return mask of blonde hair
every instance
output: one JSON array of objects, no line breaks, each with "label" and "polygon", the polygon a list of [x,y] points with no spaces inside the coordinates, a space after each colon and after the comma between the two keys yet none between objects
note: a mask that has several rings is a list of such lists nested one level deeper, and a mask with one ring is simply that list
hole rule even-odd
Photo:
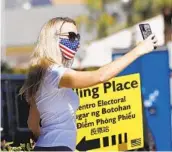
[{"label": "blonde hair", "polygon": [[65,22],[74,23],[72,24],[76,25],[75,21],[67,17],[58,17],[50,20],[43,26],[40,32],[37,42],[36,46],[31,57],[30,63],[28,76],[23,86],[20,90],[20,95],[25,94],[26,98],[27,101],[30,105],[35,103],[35,97],[38,90],[41,84],[43,78],[45,74],[48,67],[54,64],[62,65],[67,63],[70,62],[63,58],[59,47],[59,36],[55,33],[60,33],[62,27]]}]

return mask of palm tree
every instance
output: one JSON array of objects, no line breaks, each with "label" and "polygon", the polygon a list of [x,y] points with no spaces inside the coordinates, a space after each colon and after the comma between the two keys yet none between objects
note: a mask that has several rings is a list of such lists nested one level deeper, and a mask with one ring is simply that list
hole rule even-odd
[{"label": "palm tree", "polygon": [[79,25],[81,25],[81,23],[85,23],[87,26],[87,30],[89,31],[96,30],[97,34],[97,38],[101,38],[106,36],[110,33],[108,33],[108,29],[113,26],[115,22],[115,18],[112,15],[108,14],[108,13],[105,6],[110,3],[114,2],[114,0],[86,0],[87,10],[88,8],[89,14],[88,16],[83,15],[78,17],[76,20]]},{"label": "palm tree", "polygon": [[[160,13],[164,15],[165,31],[165,42],[166,42],[172,39],[171,37],[172,31],[171,19],[172,9],[172,0],[128,0],[128,2],[127,3],[123,3],[123,8],[127,15],[127,22],[125,27],[131,26],[139,22],[160,14]],[[86,0],[86,3],[89,14],[88,16],[85,15],[79,16],[76,20],[80,26],[81,23],[85,23],[88,31],[96,30],[97,34],[97,38],[101,38],[106,36],[111,32],[115,32],[117,28],[116,19],[115,17],[108,13],[105,6],[108,4],[116,5],[115,4],[114,2],[118,2],[121,1],[122,3],[122,0]]]},{"label": "palm tree", "polygon": [[132,26],[134,24],[143,20],[145,20],[152,17],[157,15],[161,13],[164,17],[165,33],[165,40],[166,44],[169,40],[172,40],[172,36],[171,38],[172,32],[172,1],[170,0],[128,0],[130,1],[126,4],[124,6],[128,12],[128,16],[127,23],[128,26]]},{"label": "palm tree", "polygon": [[162,9],[165,7],[172,7],[172,1],[170,0],[129,0],[128,4],[127,4],[129,9],[131,10],[131,17],[130,19],[132,20],[128,20],[129,23],[127,24],[133,24],[139,21],[144,20],[148,18],[150,18],[156,15],[161,13]]}]

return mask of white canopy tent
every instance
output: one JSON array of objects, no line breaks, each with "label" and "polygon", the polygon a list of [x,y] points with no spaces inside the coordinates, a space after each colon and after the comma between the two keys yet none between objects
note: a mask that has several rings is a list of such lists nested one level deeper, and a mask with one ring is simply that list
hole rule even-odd
[{"label": "white canopy tent", "polygon": [[81,67],[85,68],[90,67],[99,67],[105,64],[110,62],[111,60],[111,52],[107,45],[106,46],[105,41],[101,41],[103,40],[99,41],[95,41],[94,43],[90,44],[86,50],[86,55],[84,59],[81,63]]},{"label": "white canopy tent", "polygon": [[86,55],[84,59],[81,64],[81,66],[85,68],[88,67],[94,66],[95,67],[99,67],[108,63],[111,61],[112,61],[112,48],[126,48],[130,47],[131,40],[131,36],[132,34],[131,29],[125,29],[113,35],[109,36],[108,37],[98,41],[94,41],[94,42],[90,44],[86,50]]},{"label": "white canopy tent", "polygon": [[[132,44],[133,39],[135,43],[139,43],[137,42],[142,41],[142,38],[140,30],[138,26],[138,24],[137,24],[132,27],[118,32],[105,38],[91,43],[86,50],[86,55],[84,59],[81,63],[81,67],[85,68],[90,67],[99,67],[108,63],[112,61],[112,52],[115,48],[120,49],[124,49],[129,48],[133,45]],[[142,22],[140,23],[149,23],[152,29],[152,32],[156,34],[158,41],[158,45],[163,45],[164,43],[164,26],[163,17],[162,15],[158,15],[158,16]]]}]

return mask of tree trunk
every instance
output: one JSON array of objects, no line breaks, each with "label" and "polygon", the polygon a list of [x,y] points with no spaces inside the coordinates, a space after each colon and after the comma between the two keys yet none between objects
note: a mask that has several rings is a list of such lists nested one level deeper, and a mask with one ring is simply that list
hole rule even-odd
[{"label": "tree trunk", "polygon": [[165,40],[165,44],[166,44],[170,41],[172,41],[172,7],[166,7],[168,6],[164,7],[162,11],[164,19],[164,27],[165,29],[164,28]]}]

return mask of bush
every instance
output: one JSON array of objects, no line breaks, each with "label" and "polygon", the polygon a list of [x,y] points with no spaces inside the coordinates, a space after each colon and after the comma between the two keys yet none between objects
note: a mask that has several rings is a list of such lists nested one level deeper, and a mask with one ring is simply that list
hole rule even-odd
[{"label": "bush", "polygon": [[22,152],[28,151],[32,151],[34,146],[34,142],[31,138],[30,141],[30,143],[26,143],[25,145],[25,143],[21,143],[20,146],[17,147],[13,146],[13,142],[6,142],[5,140],[1,141],[1,151],[24,151]]},{"label": "bush", "polygon": [[7,62],[2,61],[1,64],[1,73],[6,73],[10,74],[13,73],[13,69],[7,64]]}]

